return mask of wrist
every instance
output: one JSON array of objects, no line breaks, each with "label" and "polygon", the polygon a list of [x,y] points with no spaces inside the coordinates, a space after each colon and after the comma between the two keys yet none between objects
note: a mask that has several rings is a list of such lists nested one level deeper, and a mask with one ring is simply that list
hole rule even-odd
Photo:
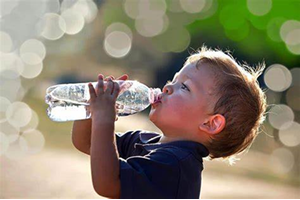
[{"label": "wrist", "polygon": [[110,124],[115,122],[115,120],[116,116],[111,114],[107,115],[106,113],[105,115],[101,113],[93,113],[91,117],[92,122],[96,123],[107,124],[107,123]]}]

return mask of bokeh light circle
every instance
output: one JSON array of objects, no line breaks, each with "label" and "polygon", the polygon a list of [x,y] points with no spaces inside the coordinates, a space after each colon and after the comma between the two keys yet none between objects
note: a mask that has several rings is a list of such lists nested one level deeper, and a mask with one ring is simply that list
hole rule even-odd
[{"label": "bokeh light circle", "polygon": [[18,139],[19,135],[19,128],[15,127],[8,122],[4,122],[2,123],[1,123],[0,127],[0,131],[6,135],[8,139],[9,144],[14,142]]},{"label": "bokeh light circle", "polygon": [[[24,62],[25,64],[34,65],[38,65],[42,62],[45,57],[46,53],[46,49],[43,43],[38,40],[34,39],[29,39],[22,44],[20,48],[20,56]],[[26,71],[25,69],[24,71]]]},{"label": "bokeh light circle", "polygon": [[21,76],[28,79],[32,79],[36,77],[42,72],[43,68],[43,62],[42,62],[38,64],[29,65],[31,64],[24,64],[24,69],[22,73],[21,72]]},{"label": "bokeh light circle", "polygon": [[19,77],[23,71],[24,70],[24,66],[23,62],[20,58],[19,56],[18,56],[14,53],[0,53],[0,61],[1,59],[0,66],[0,77],[4,77],[10,79],[15,79]]},{"label": "bokeh light circle", "polygon": [[264,76],[264,80],[267,86],[272,90],[277,92],[281,92],[289,88],[292,82],[292,76],[289,70],[284,66],[280,64],[274,64],[270,66],[269,66],[266,71]]},{"label": "bokeh light circle", "polygon": [[125,24],[124,23],[116,22],[117,23],[113,23],[109,25],[106,29],[105,33],[105,37],[107,37],[111,32],[118,31],[125,32],[132,40],[132,32],[130,28]]},{"label": "bokeh light circle", "polygon": [[[66,28],[65,33],[72,35],[79,33],[83,28],[85,23],[84,18],[79,12],[75,12],[77,11],[72,9],[66,9],[61,15],[61,16],[64,20],[66,25]],[[61,29],[64,29],[64,27],[61,27]]]},{"label": "bokeh light circle", "polygon": [[41,63],[42,61],[42,60],[38,54],[29,52],[30,53],[23,53],[21,56],[21,58],[25,65],[26,64],[35,65]]},{"label": "bokeh light circle", "polygon": [[33,129],[25,131],[21,134],[22,137],[19,144],[22,150],[23,151],[27,153],[25,154],[35,154],[39,152],[43,149],[45,143],[45,139],[43,135],[40,131]]},{"label": "bokeh light circle", "polygon": [[300,42],[300,27],[299,29],[295,29],[289,32],[286,37],[285,42],[288,45],[292,45],[299,44]]},{"label": "bokeh light circle", "polygon": [[294,113],[292,109],[288,106],[283,104],[279,104],[274,106],[269,110],[268,114],[269,112],[268,118],[271,125],[275,128],[279,130],[283,130],[286,129],[293,123],[294,119]]},{"label": "bokeh light circle", "polygon": [[285,148],[279,148],[274,150],[270,158],[271,166],[273,166],[273,170],[278,173],[285,174],[287,173],[293,168],[295,161],[294,155],[287,149]]},{"label": "bokeh light circle", "polygon": [[286,42],[287,37],[289,33],[293,31],[293,30],[300,29],[300,21],[294,20],[288,20],[284,22],[281,26],[280,31],[280,35],[282,39],[282,40]]},{"label": "bokeh light circle", "polygon": [[37,128],[39,124],[39,117],[37,113],[33,110],[30,111],[32,111],[32,115],[31,119],[28,124],[22,127],[20,127],[20,131],[24,132],[25,131],[37,129]]},{"label": "bokeh light circle", "polygon": [[140,12],[139,11],[139,4],[142,3],[138,0],[125,0],[123,4],[124,10],[125,12],[130,18],[135,19],[138,17]]},{"label": "bokeh light circle", "polygon": [[1,18],[6,15],[9,15],[14,8],[19,4],[19,2],[15,0],[7,0],[5,1],[1,0],[0,13],[0,18]]},{"label": "bokeh light circle", "polygon": [[206,3],[206,0],[180,0],[180,4],[183,10],[189,13],[197,13],[201,12],[204,8]]},{"label": "bokeh light circle", "polygon": [[8,33],[1,31],[0,32],[0,51],[6,53],[10,52],[11,51],[13,46],[13,42],[11,37]]},{"label": "bokeh light circle", "polygon": [[[37,63],[33,63],[35,64],[39,64],[38,63],[42,62],[42,61],[45,57],[46,53],[46,49],[43,43],[40,41],[36,39],[29,39],[22,44],[20,48],[20,52],[21,58],[23,54],[29,53],[33,53],[39,56],[39,57],[41,61]],[[29,64],[31,64],[30,62]]]},{"label": "bokeh light circle", "polygon": [[107,54],[113,57],[117,58],[121,58],[127,55],[129,52],[131,48],[132,43],[131,39],[125,32],[117,31],[112,31],[105,39],[104,44],[104,48]]},{"label": "bokeh light circle", "polygon": [[9,123],[16,127],[21,127],[27,125],[30,121],[32,116],[32,112],[31,109],[26,103],[22,102],[13,102],[8,108],[6,112],[6,117]]},{"label": "bokeh light circle", "polygon": [[42,22],[43,25],[43,29],[41,35],[45,38],[49,40],[56,40],[62,37],[64,34],[66,30],[66,23],[63,18],[59,15],[55,13],[48,13],[44,15]]},{"label": "bokeh light circle", "polygon": [[97,6],[93,0],[79,0],[72,6],[72,10],[73,10],[78,13],[82,15],[83,16],[86,23],[90,23],[91,22],[96,18],[98,10]]},{"label": "bokeh light circle", "polygon": [[292,124],[288,125],[288,128],[283,130],[279,130],[279,138],[282,143],[286,146],[290,147],[294,147],[300,144],[300,124],[296,122],[292,122]]},{"label": "bokeh light circle", "polygon": [[22,136],[18,135],[18,136],[14,141],[10,143],[9,147],[4,155],[8,158],[12,160],[16,160],[24,158],[26,156],[26,152],[22,149],[20,144],[24,138]]},{"label": "bokeh light circle", "polygon": [[152,37],[158,35],[163,31],[164,27],[164,20],[162,17],[158,17],[156,18],[137,18],[135,21],[135,27],[138,33],[143,36],[146,37]]},{"label": "bokeh light circle", "polygon": [[271,9],[272,7],[272,0],[247,0],[247,7],[248,9],[253,15],[260,16],[266,15]]},{"label": "bokeh light circle", "polygon": [[60,11],[62,14],[65,10],[70,9],[77,3],[78,3],[78,0],[64,0],[61,2]]}]

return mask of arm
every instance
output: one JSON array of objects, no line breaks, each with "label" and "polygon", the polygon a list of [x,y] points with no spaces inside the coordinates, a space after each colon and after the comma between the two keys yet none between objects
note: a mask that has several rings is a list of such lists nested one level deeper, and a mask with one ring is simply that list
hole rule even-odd
[{"label": "arm", "polygon": [[94,117],[93,122],[92,129],[91,152],[91,165],[93,185],[95,190],[99,195],[115,199],[120,197],[120,189],[119,166],[119,156],[117,152],[115,139],[114,134],[114,122],[104,124],[96,119],[99,117]]},{"label": "arm", "polygon": [[99,74],[98,81],[98,85],[95,92],[95,90],[91,84],[89,84],[89,90],[91,98],[90,103],[92,118],[91,149],[90,147],[91,163],[91,168],[93,185],[95,190],[99,195],[111,198],[120,198],[120,188],[119,165],[119,158],[116,146],[115,138],[114,133],[114,124],[116,113],[115,103],[120,89],[118,83],[108,80],[107,88],[104,92],[103,83],[103,76]]},{"label": "arm", "polygon": [[88,120],[84,120],[74,121],[73,125],[72,134],[72,141],[74,146],[80,151],[89,155],[90,153],[91,138],[91,134],[92,120],[90,119],[86,119]]},{"label": "arm", "polygon": [[[89,155],[90,155],[91,138],[92,126],[92,119],[88,119],[86,120],[82,120],[74,121],[72,131],[72,142],[75,147],[80,151]],[[123,75],[116,79],[118,80],[126,80],[128,79],[128,75],[125,74]],[[108,81],[109,78],[107,77],[106,76],[105,81]],[[113,80],[114,80],[114,77],[112,76],[109,77]]]}]

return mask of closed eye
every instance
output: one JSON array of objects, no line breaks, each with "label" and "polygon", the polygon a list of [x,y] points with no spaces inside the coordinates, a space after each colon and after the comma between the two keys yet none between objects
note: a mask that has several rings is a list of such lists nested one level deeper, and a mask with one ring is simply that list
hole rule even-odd
[{"label": "closed eye", "polygon": [[183,83],[182,82],[182,87],[180,88],[187,89],[185,90],[190,91],[188,87]]},{"label": "closed eye", "polygon": [[[188,87],[183,83],[182,84],[181,88],[185,90],[190,91]],[[172,84],[173,82],[169,80],[168,79],[167,84]]]}]

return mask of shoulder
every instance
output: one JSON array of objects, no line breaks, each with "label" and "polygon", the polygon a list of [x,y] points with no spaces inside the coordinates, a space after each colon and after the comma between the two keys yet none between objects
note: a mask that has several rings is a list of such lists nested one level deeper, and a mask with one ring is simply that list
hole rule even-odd
[{"label": "shoulder", "polygon": [[192,153],[182,148],[174,146],[166,146],[159,148],[160,153],[161,152],[164,152],[166,154],[171,155],[177,159],[178,161],[182,161],[190,156],[192,156]]},{"label": "shoulder", "polygon": [[155,150],[158,151],[156,152],[161,154],[161,157],[165,156],[169,158],[165,160],[169,160],[171,159],[173,163],[174,164],[178,165],[181,168],[187,168],[191,171],[193,171],[193,169],[197,170],[200,169],[198,168],[203,169],[203,161],[201,157],[197,156],[196,156],[190,151],[186,149],[174,146],[166,146]]}]

